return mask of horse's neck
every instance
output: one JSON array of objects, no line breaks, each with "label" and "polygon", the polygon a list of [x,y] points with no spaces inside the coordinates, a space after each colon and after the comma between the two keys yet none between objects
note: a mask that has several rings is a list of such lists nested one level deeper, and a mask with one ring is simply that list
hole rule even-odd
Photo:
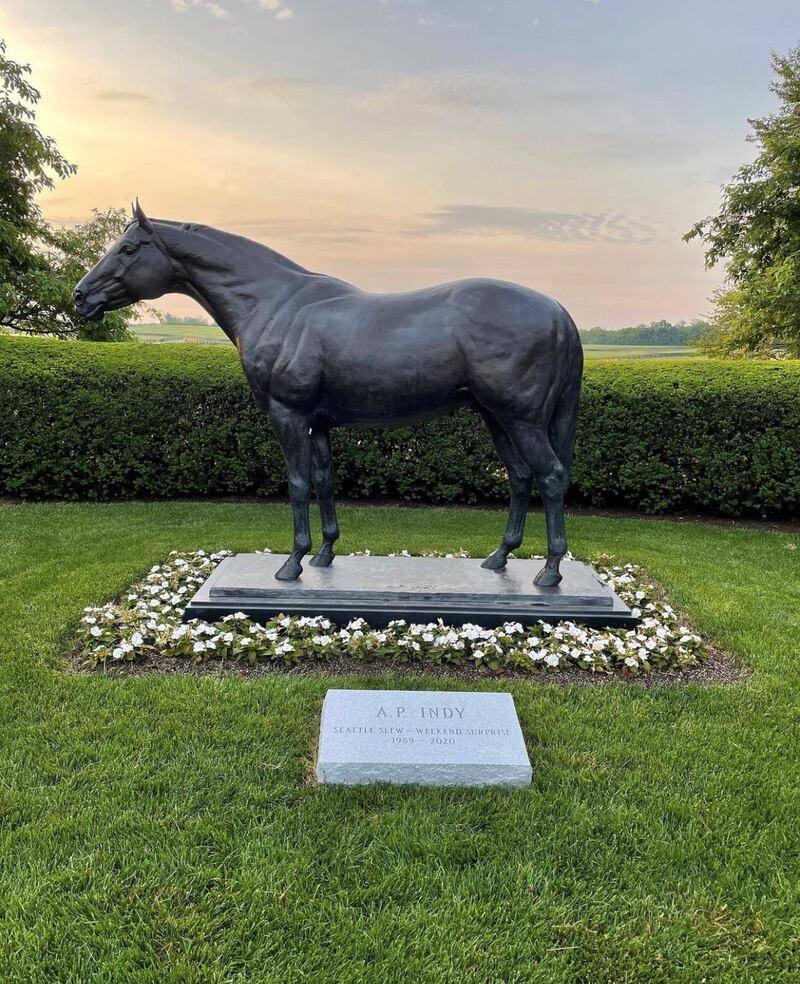
[{"label": "horse's neck", "polygon": [[196,227],[163,222],[153,223],[176,268],[177,290],[190,296],[204,307],[235,344],[240,337],[257,305],[266,320],[295,292],[310,275],[308,271],[272,250],[252,241],[203,226]]}]

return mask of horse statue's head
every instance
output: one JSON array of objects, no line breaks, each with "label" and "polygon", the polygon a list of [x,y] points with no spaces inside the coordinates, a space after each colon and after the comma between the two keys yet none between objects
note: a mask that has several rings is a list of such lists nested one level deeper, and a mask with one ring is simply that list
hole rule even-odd
[{"label": "horse statue's head", "polygon": [[145,299],[155,299],[169,291],[175,280],[175,268],[153,226],[141,208],[137,199],[133,209],[133,217],[122,236],[81,280],[74,291],[74,305],[79,314],[91,320],[99,320],[105,313]]}]

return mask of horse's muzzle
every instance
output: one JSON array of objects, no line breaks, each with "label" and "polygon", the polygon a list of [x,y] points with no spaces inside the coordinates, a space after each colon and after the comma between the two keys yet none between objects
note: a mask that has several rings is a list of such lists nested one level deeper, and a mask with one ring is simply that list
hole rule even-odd
[{"label": "horse's muzzle", "polygon": [[91,303],[84,293],[80,288],[76,288],[73,295],[73,303],[75,308],[79,315],[89,320],[100,320],[104,313],[105,300],[104,299]]}]

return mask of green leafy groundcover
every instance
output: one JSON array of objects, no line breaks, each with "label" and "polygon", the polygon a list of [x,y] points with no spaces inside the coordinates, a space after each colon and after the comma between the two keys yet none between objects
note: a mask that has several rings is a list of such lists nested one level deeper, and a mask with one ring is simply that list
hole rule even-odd
[{"label": "green leafy groundcover", "polygon": [[359,618],[339,629],[323,616],[278,616],[261,625],[236,612],[213,624],[198,620],[182,623],[185,604],[229,551],[208,554],[201,550],[189,553],[172,552],[165,564],[155,565],[143,580],[133,585],[118,602],[84,609],[80,633],[84,662],[91,666],[144,660],[156,654],[199,662],[210,660],[269,661],[290,665],[309,660],[325,660],[345,656],[365,661],[396,660],[412,663],[467,666],[486,671],[553,672],[570,665],[598,674],[620,669],[629,676],[652,670],[693,666],[707,654],[701,639],[682,623],[670,605],[656,598],[654,588],[634,565],[617,566],[599,565],[599,573],[643,621],[635,630],[590,628],[567,622],[526,627],[513,621],[493,630],[470,624],[454,628],[440,622],[413,625],[399,619],[380,631]]},{"label": "green leafy groundcover", "polygon": [[[0,337],[0,494],[36,499],[92,500],[286,494],[285,465],[265,417],[254,405],[233,347],[73,343]],[[732,515],[793,515],[800,506],[800,362],[685,360],[678,361],[600,362],[586,364],[570,496],[577,501],[657,512],[684,508]],[[469,503],[506,499],[506,480],[482,420],[468,409],[414,427],[380,431],[340,430],[334,433],[338,494],[349,497]]]}]

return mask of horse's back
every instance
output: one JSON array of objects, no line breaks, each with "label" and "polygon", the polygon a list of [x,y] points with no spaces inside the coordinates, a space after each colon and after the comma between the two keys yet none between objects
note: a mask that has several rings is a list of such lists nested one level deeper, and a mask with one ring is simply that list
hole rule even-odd
[{"label": "horse's back", "polygon": [[509,282],[485,278],[470,278],[407,292],[389,293],[373,293],[361,292],[351,295],[356,306],[362,304],[365,310],[382,310],[400,313],[428,312],[437,317],[445,310],[449,323],[460,316],[488,327],[506,328],[515,327],[530,331],[545,326],[563,313],[563,308],[555,299],[533,289]]},{"label": "horse's back", "polygon": [[350,289],[326,295],[321,290],[296,310],[273,376],[274,395],[303,392],[311,400],[317,374],[326,411],[332,423],[394,423],[424,417],[470,398],[491,409],[513,404],[528,407],[551,402],[547,395],[563,385],[563,349],[578,337],[570,317],[556,300],[528,288],[498,280],[470,279],[405,293],[379,294]]},{"label": "horse's back", "polygon": [[507,344],[514,342],[524,347],[540,339],[551,337],[556,330],[574,328],[572,320],[559,302],[545,294],[515,283],[483,278],[471,278],[407,292],[387,293],[371,293],[354,289],[315,301],[307,309],[308,316],[319,332],[335,337],[363,330],[371,338],[386,342],[391,334],[399,335],[407,341],[435,343],[443,335],[470,338],[483,335],[486,340],[499,337]]}]

